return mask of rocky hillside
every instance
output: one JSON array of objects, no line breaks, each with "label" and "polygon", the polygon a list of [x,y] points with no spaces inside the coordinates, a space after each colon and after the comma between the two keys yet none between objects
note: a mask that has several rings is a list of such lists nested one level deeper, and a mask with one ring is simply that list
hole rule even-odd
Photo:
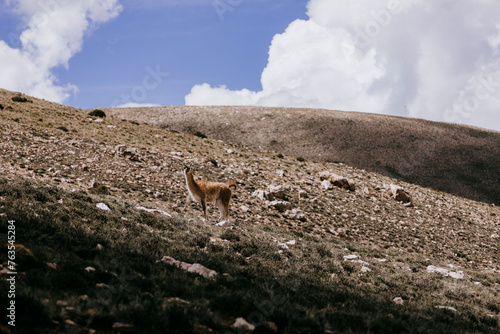
[{"label": "rocky hillside", "polygon": [[[0,90],[0,186],[0,204],[1,234],[7,233],[7,221],[15,220],[21,232],[17,242],[29,251],[17,269],[24,272],[19,278],[24,304],[41,311],[39,332],[57,332],[69,327],[86,332],[108,332],[122,322],[137,332],[242,333],[237,321],[249,332],[309,333],[408,332],[425,333],[500,332],[499,226],[500,209],[494,205],[478,202],[339,163],[313,162],[305,154],[283,155],[270,150],[221,141],[123,119],[113,112],[114,117],[89,116],[89,112]],[[218,211],[212,205],[208,222],[201,221],[201,206],[188,200],[181,168],[183,162],[192,164],[196,176],[205,179],[239,184],[230,207],[231,222],[217,224]],[[119,301],[101,301],[99,292],[119,271],[120,265],[130,266],[134,277],[131,290],[138,299],[123,297],[123,307],[118,308]],[[215,272],[208,278],[183,273],[182,268],[192,268],[177,261],[196,263]],[[276,288],[287,296],[266,313],[256,305],[273,299]],[[68,288],[59,294],[45,280],[55,275]],[[156,315],[149,325],[142,322],[134,314]],[[81,302],[89,296],[99,301],[100,308]],[[75,274],[85,281],[77,288],[65,280],[77,280]],[[202,123],[212,118],[195,113]],[[211,128],[193,125],[192,132]],[[251,317],[256,313],[264,316],[264,322]],[[174,322],[175,314],[182,314],[180,323]],[[278,142],[284,147],[283,137],[274,137]],[[4,261],[2,274],[9,272]],[[160,306],[147,310],[148,303]],[[2,285],[2,296],[6,295],[6,285]],[[103,254],[98,245],[110,251]],[[4,251],[0,260],[7,261]]]},{"label": "rocky hillside", "polygon": [[108,113],[116,117],[148,123],[167,129],[193,133],[198,131],[212,138],[245,145],[270,149],[277,152],[325,162],[342,162],[354,167],[372,171],[404,181],[455,194],[472,199],[500,205],[500,133],[472,127],[414,119],[362,113],[322,110],[251,107],[156,107],[148,108],[107,109]]}]

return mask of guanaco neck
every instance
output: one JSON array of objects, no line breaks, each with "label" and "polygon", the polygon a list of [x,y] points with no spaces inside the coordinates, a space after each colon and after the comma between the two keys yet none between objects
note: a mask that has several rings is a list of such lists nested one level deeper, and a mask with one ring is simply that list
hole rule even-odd
[{"label": "guanaco neck", "polygon": [[190,192],[192,197],[194,198],[194,194],[196,194],[200,190],[198,185],[194,179],[193,175],[191,171],[192,170],[186,170],[184,171],[186,182],[186,184],[189,191]]}]

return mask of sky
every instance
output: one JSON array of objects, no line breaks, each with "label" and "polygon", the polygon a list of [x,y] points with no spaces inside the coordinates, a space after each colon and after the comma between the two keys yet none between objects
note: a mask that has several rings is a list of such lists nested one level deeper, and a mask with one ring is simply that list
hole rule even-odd
[{"label": "sky", "polygon": [[181,105],[246,105],[321,108],[336,110],[368,112],[466,124],[500,131],[500,1],[489,0],[143,0],[0,0],[0,87],[80,108],[94,108],[116,106]]}]

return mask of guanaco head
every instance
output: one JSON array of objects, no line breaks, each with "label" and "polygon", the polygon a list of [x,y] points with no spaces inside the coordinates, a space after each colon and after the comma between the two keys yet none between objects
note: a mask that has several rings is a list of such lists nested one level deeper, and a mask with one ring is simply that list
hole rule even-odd
[{"label": "guanaco head", "polygon": [[191,165],[187,165],[183,163],[183,165],[184,173],[186,174],[190,172],[191,172]]}]

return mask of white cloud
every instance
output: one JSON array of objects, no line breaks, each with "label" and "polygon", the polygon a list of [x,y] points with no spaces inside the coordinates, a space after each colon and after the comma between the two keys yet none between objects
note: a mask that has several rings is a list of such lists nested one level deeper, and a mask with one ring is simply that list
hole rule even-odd
[{"label": "white cloud", "polygon": [[0,41],[0,70],[2,74],[0,78],[0,87],[12,90],[19,91],[38,97],[62,103],[71,93],[77,90],[76,86],[69,84],[62,86],[58,84],[57,79],[52,73],[53,69],[61,66],[68,67],[69,60],[82,49],[84,34],[89,30],[117,16],[122,9],[117,0],[95,0],[81,1],[59,0],[46,1],[24,0],[8,0],[7,4],[24,19],[27,28],[20,34],[21,48],[13,48],[3,41]]},{"label": "white cloud", "polygon": [[161,106],[156,104],[142,103],[138,103],[131,102],[123,104],[119,105],[113,107],[116,108],[133,108],[150,107],[157,107]]},{"label": "white cloud", "polygon": [[298,20],[291,23],[284,33],[275,36],[270,47],[268,63],[261,76],[262,91],[255,92],[247,90],[233,91],[225,87],[212,87],[208,84],[194,86],[185,99],[187,105],[253,105],[307,107],[363,111],[417,117],[440,121],[460,122],[500,130],[500,26],[496,15],[500,10],[500,2],[492,0],[459,0],[450,5],[448,1],[398,0],[310,0],[308,4],[308,21]]}]

